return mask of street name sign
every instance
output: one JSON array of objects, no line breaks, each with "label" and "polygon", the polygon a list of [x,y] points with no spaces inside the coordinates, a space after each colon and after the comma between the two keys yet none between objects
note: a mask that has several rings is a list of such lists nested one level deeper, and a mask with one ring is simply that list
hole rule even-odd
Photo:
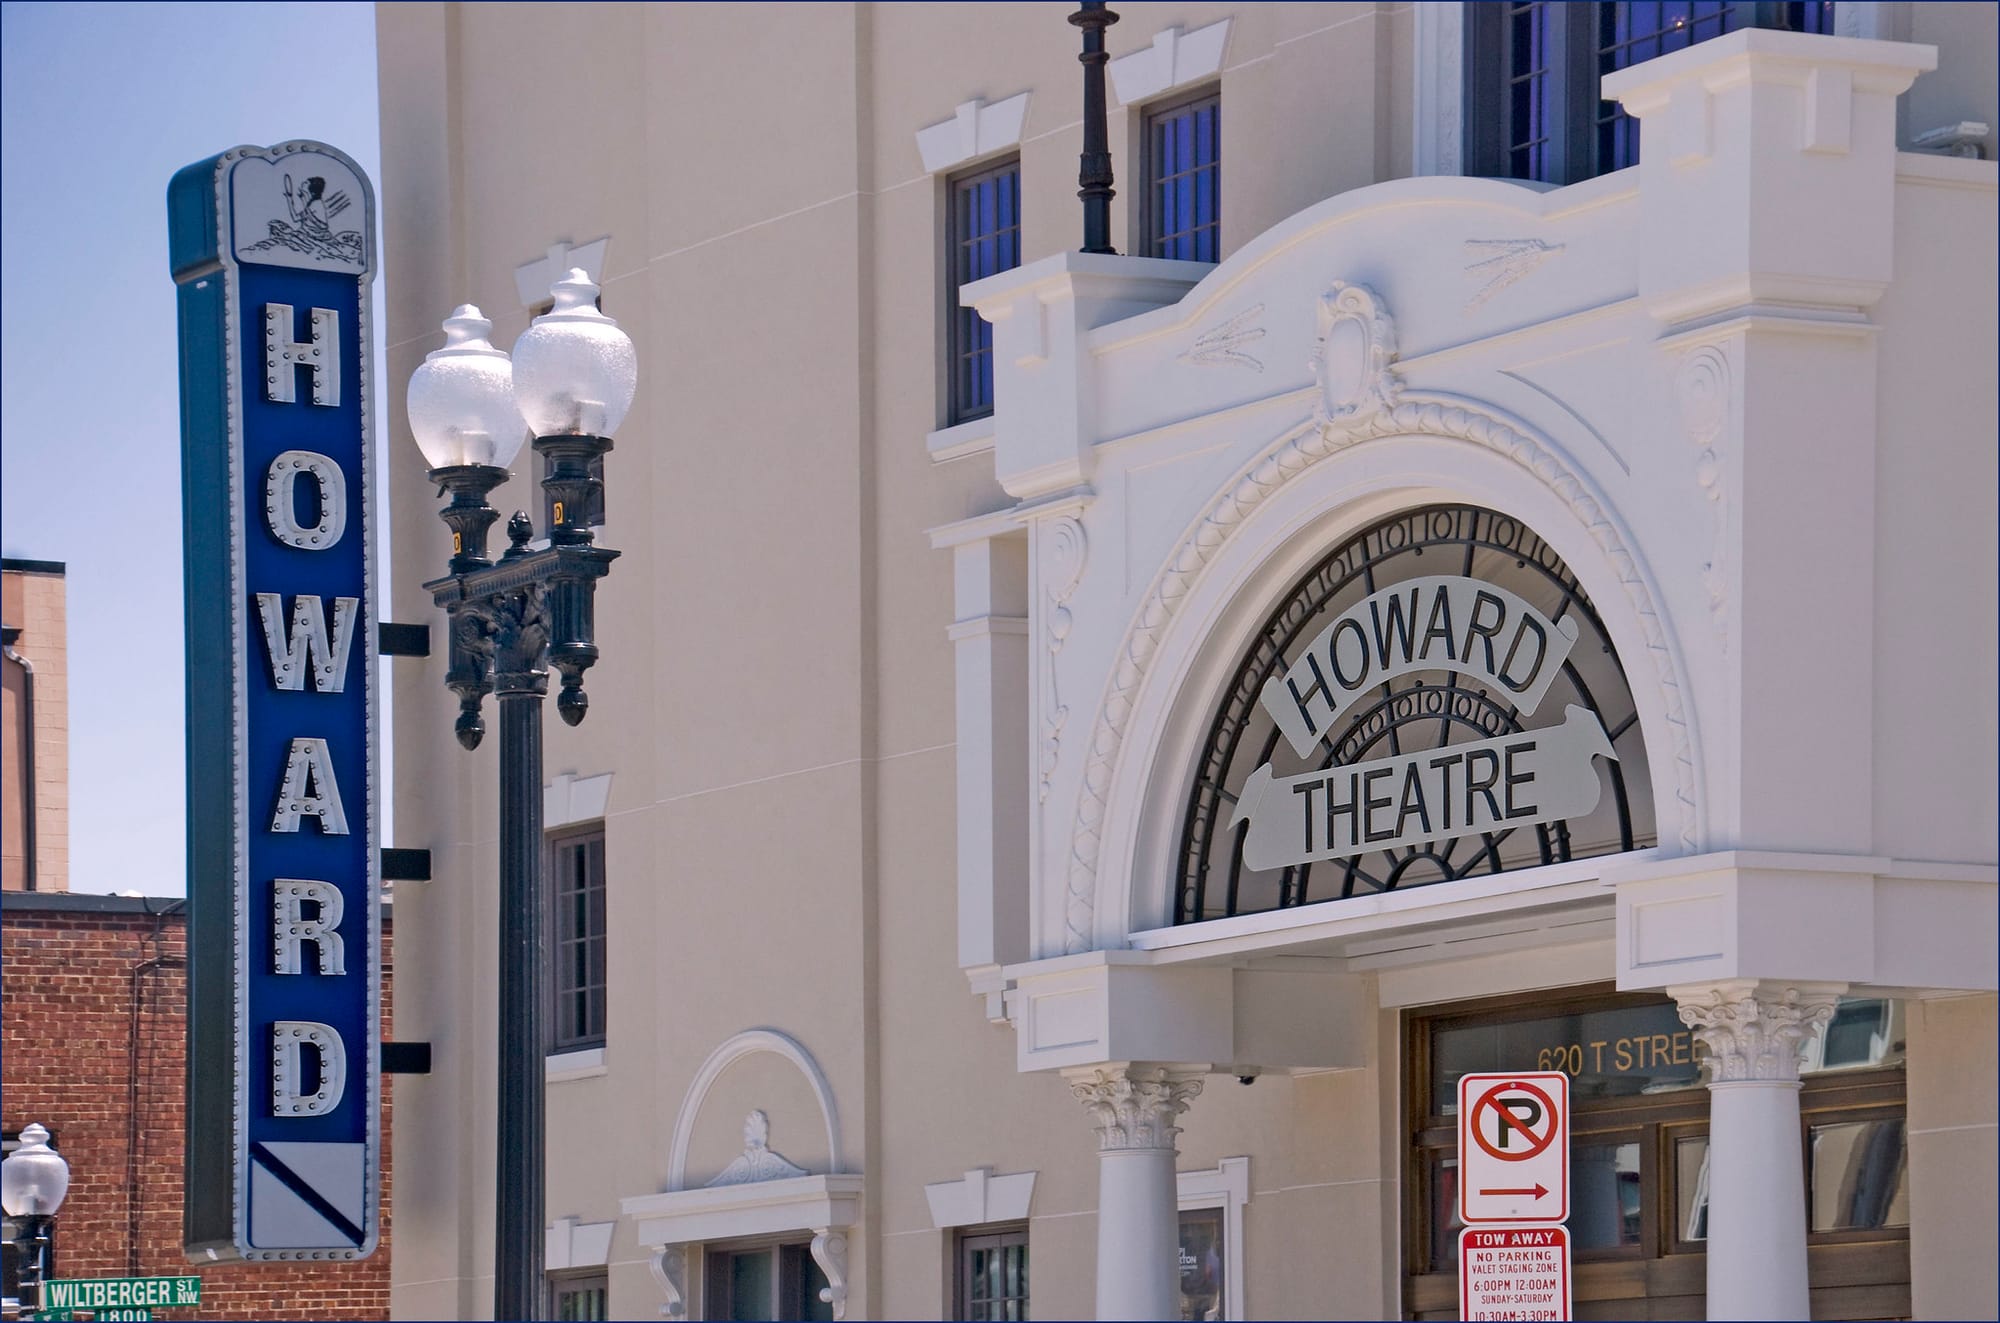
[{"label": "street name sign", "polygon": [[1459,1207],[1464,1223],[1561,1223],[1568,1217],[1569,1188],[1568,1076],[1560,1071],[1515,1074],[1469,1074],[1461,1078],[1458,1091]]},{"label": "street name sign", "polygon": [[1467,1227],[1460,1233],[1460,1318],[1468,1323],[1477,1320],[1570,1320],[1572,1315],[1570,1236],[1564,1226],[1528,1227]]},{"label": "street name sign", "polygon": [[102,1311],[117,1309],[195,1306],[200,1303],[202,1283],[198,1275],[135,1278],[53,1279],[40,1284],[39,1308],[45,1310],[81,1310]]},{"label": "street name sign", "polygon": [[376,804],[376,617],[373,588],[372,370],[368,348],[375,227],[371,184],[351,157],[319,143],[296,141],[270,148],[238,147],[180,170],[169,185],[170,257],[180,320],[186,621],[189,946],[189,1069],[184,1246],[196,1260],[352,1260],[376,1246],[379,1167],[379,876]]}]

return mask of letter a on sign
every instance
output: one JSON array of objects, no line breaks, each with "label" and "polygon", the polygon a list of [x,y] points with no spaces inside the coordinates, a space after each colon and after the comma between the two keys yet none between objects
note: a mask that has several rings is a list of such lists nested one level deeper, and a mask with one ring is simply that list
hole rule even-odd
[{"label": "letter a on sign", "polygon": [[1569,1191],[1568,1076],[1561,1072],[1527,1072],[1518,1074],[1468,1074],[1459,1081],[1459,1199],[1461,1220],[1467,1223],[1561,1223],[1568,1217]]}]

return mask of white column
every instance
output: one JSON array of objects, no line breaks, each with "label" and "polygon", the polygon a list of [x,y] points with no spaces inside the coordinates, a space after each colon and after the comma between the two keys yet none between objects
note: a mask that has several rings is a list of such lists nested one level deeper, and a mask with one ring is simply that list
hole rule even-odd
[{"label": "white column", "polygon": [[1809,1318],[1806,1204],[1798,1094],[1802,1044],[1831,1018],[1838,989],[1826,985],[1792,986],[1745,979],[1667,989],[1678,1004],[1680,1017],[1708,1049],[1711,1110],[1708,1157],[1707,1316],[1712,1319],[1777,1320]]},{"label": "white column", "polygon": [[1075,1097],[1086,1107],[1096,1128],[1100,1161],[1096,1311],[1098,1320],[1161,1320],[1179,1317],[1178,1206],[1176,1183],[1176,1119],[1203,1086],[1199,1073],[1151,1065],[1120,1063],[1065,1073]]}]

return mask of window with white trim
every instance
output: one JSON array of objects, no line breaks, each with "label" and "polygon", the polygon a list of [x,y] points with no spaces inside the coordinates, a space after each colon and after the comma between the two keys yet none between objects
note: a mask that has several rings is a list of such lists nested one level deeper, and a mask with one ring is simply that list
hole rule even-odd
[{"label": "window with white trim", "polygon": [[1220,260],[1220,92],[1213,85],[1190,96],[1147,109],[1144,128],[1144,187],[1142,192],[1147,254],[1154,257],[1214,263]]},{"label": "window with white trim", "polygon": [[959,304],[959,286],[1020,265],[1020,170],[1018,158],[1012,158],[952,178],[947,186],[950,201],[949,264],[946,288],[949,389],[949,423],[956,424],[992,414],[994,406],[993,327],[973,308]]},{"label": "window with white trim", "polygon": [[564,1053],[603,1046],[605,1040],[608,990],[606,963],[607,944],[605,838],[602,822],[550,833],[548,880],[551,923],[547,941],[553,968],[550,982],[552,1005],[549,1034],[550,1053]]},{"label": "window with white trim", "polygon": [[594,1276],[560,1277],[551,1280],[552,1317],[560,1323],[593,1323],[608,1319],[608,1278],[602,1274]]},{"label": "window with white trim", "polygon": [[957,1235],[954,1319],[976,1321],[1001,1320],[1016,1321],[1029,1319],[1029,1244],[1026,1224],[1007,1227],[982,1227],[962,1229]]},{"label": "window with white trim", "polygon": [[1740,0],[1660,0],[1575,3],[1558,0],[1499,0],[1462,6],[1466,80],[1464,174],[1568,185],[1638,163],[1640,124],[1598,93],[1601,76],[1748,26],[1830,34],[1833,30],[1833,0],[1781,3]]},{"label": "window with white trim", "polygon": [[1180,1317],[1184,1323],[1246,1318],[1243,1270],[1243,1208],[1250,1198],[1249,1157],[1224,1158],[1214,1169],[1177,1172]]}]

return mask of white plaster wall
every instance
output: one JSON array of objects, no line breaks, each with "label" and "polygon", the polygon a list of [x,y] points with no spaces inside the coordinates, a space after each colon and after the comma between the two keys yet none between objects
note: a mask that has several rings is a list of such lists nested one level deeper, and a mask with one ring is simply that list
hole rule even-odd
[{"label": "white plaster wall", "polygon": [[[604,1075],[551,1086],[549,1216],[598,1221],[665,1183],[674,1111],[706,1054],[734,1032],[766,1024],[796,1035],[826,1067],[868,1195],[853,1241],[853,1317],[940,1317],[950,1242],[932,1227],[922,1187],[977,1166],[1039,1172],[1031,1215],[1036,1313],[1081,1317],[1093,1299],[1096,1175],[1088,1124],[1058,1078],[1016,1074],[1014,1033],[986,1023],[956,964],[951,558],[927,549],[925,529],[1007,505],[986,456],[933,463],[923,437],[938,426],[942,183],[923,172],[913,134],[967,100],[1034,92],[1022,140],[1024,255],[1032,261],[1076,242],[1077,64],[1063,11],[1040,5],[780,6],[747,33],[736,6],[380,6],[389,379],[405,381],[454,303],[481,302],[504,345],[525,325],[512,273],[555,241],[611,236],[603,302],[638,342],[642,385],[610,463],[609,543],[624,553],[603,589],[591,719],[575,731],[549,722],[548,772],[617,773],[608,823],[613,997]],[[1162,28],[1234,20],[1224,67],[1226,268],[1186,303],[1096,337],[1113,420],[1100,439],[1090,555],[1059,677],[1075,708],[1047,809],[1061,835],[1109,656],[1152,574],[1209,496],[1307,410],[1313,301],[1332,277],[1375,282],[1396,314],[1410,389],[1473,395],[1517,418],[1609,496],[1687,643],[1709,620],[1695,564],[1709,545],[1688,442],[1672,430],[1672,365],[1645,347],[1656,329],[1639,311],[1629,175],[1546,198],[1528,190],[1463,182],[1335,197],[1409,172],[1411,6],[1123,4],[1110,53],[1138,51]],[[452,742],[441,656],[396,670],[399,844],[432,848],[437,880],[398,891],[398,1036],[434,1043],[434,1074],[397,1079],[395,1309],[400,1317],[483,1317],[490,1290],[494,744],[467,756]],[[1370,1063],[1339,1075],[1212,1082],[1187,1119],[1183,1169],[1247,1153],[1257,1189],[1247,1212],[1253,1314],[1386,1316],[1398,1309],[1395,1013]],[[1959,410],[1954,441],[1880,477],[1877,609],[1884,619],[1937,619],[1897,589],[1947,540],[1938,502],[1986,540],[1966,561],[1969,634],[1992,631],[1992,512],[1990,347],[1924,318],[1925,303],[1990,270],[1991,222],[1953,210],[1958,193],[1904,189],[1897,284],[1880,307],[1884,420]],[[1941,756],[1936,738],[1877,741],[1886,768],[1949,757],[1990,817],[1969,826],[1878,776],[1874,848],[1936,857],[1991,858],[1993,663],[1923,651],[1924,685],[1879,692],[1874,724],[1949,735],[1937,687],[1988,705]],[[435,619],[419,584],[444,562],[446,538],[395,400],[388,408],[396,557],[387,619]],[[1544,264],[1480,303],[1465,240],[1521,237],[1564,245]],[[1182,362],[1192,337],[1261,302],[1260,371]],[[744,1110],[788,1086],[726,1074],[698,1145],[704,1169],[727,1158]],[[613,1315],[650,1316],[661,1300],[624,1221],[610,1252]],[[1117,109],[1115,234],[1129,235],[1135,109]],[[1953,43],[1939,77],[1975,89],[1993,81],[1991,44]],[[1363,512],[1334,500],[1273,540],[1335,536]],[[1465,480],[1355,471],[1385,503]],[[772,1103],[775,1147],[809,1166],[793,1099]],[[1688,642],[1691,689],[1727,684]],[[1191,632],[1184,667],[1234,646]],[[520,477],[499,498],[533,505]]]}]

